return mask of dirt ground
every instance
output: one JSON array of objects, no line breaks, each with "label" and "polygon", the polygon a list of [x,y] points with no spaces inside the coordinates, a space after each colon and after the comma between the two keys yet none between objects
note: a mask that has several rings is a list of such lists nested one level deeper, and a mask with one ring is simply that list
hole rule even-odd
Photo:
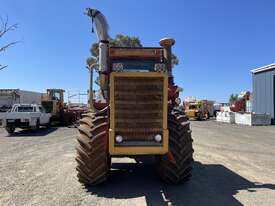
[{"label": "dirt ground", "polygon": [[215,205],[219,206],[256,205],[275,205],[275,126],[263,127],[250,127],[224,124],[211,121],[191,122],[195,151],[194,156],[195,160],[192,179],[187,183],[175,186],[162,183],[155,174],[152,165],[147,163],[135,163],[135,160],[127,158],[119,159],[113,159],[113,163],[109,181],[103,185],[95,187],[85,188],[77,181],[74,158],[77,130],[73,128],[62,128],[42,129],[38,132],[19,131],[12,136],[8,136],[4,129],[0,129],[0,205],[86,205],[120,205],[150,205],[154,206],[167,205]]}]

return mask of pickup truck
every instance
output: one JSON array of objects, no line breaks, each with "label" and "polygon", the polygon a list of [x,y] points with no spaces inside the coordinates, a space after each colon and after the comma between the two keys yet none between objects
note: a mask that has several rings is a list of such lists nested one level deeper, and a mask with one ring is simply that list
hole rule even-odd
[{"label": "pickup truck", "polygon": [[5,113],[0,113],[0,127],[2,127],[6,129],[6,131],[10,134],[14,133],[15,129],[18,128],[26,129],[29,128],[38,130],[42,124],[42,126],[50,127],[51,123],[51,114],[47,113],[46,112],[44,108],[40,105],[34,104],[14,104],[11,110]]}]

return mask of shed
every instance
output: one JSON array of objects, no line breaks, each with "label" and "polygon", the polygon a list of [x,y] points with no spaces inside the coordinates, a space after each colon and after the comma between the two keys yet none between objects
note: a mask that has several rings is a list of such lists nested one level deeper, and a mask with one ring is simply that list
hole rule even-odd
[{"label": "shed", "polygon": [[275,124],[275,63],[268,65],[252,70],[253,92],[252,112],[263,114],[264,113],[270,114],[272,119],[272,123]]},{"label": "shed", "polygon": [[12,105],[17,103],[36,104],[41,104],[41,99],[42,93],[36,92],[28,91],[17,89],[0,89],[0,112],[5,112],[9,110],[12,106]]}]

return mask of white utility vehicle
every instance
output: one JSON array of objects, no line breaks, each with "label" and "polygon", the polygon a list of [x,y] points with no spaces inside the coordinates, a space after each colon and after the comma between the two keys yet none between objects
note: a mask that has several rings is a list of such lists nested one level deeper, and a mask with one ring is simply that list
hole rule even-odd
[{"label": "white utility vehicle", "polygon": [[36,104],[14,104],[11,110],[5,113],[0,113],[0,127],[4,127],[7,131],[7,132],[11,134],[14,133],[15,129],[18,128],[26,129],[27,128],[35,129],[39,129],[41,125],[43,126],[50,127],[51,123],[51,115],[50,113],[46,113],[45,109],[40,105]]}]

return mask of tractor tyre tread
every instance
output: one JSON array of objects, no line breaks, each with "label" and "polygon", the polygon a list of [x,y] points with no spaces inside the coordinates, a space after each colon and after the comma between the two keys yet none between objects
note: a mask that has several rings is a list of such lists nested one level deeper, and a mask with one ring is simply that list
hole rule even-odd
[{"label": "tractor tyre tread", "polygon": [[169,151],[172,155],[174,160],[169,159],[167,155],[160,156],[157,166],[157,171],[161,179],[166,182],[171,184],[175,184],[189,180],[191,176],[193,161],[193,152],[194,152],[192,144],[193,141],[191,135],[190,124],[187,119],[182,116],[184,115],[171,112],[168,116],[169,141]]},{"label": "tractor tyre tread", "polygon": [[86,185],[96,185],[105,182],[107,179],[110,167],[110,158],[108,152],[108,117],[106,113],[101,112],[100,115],[95,113],[86,113],[80,121],[80,126],[78,127],[79,135],[77,139],[78,143],[78,146],[76,146],[77,156],[76,155],[77,168],[76,166],[78,181]]}]

